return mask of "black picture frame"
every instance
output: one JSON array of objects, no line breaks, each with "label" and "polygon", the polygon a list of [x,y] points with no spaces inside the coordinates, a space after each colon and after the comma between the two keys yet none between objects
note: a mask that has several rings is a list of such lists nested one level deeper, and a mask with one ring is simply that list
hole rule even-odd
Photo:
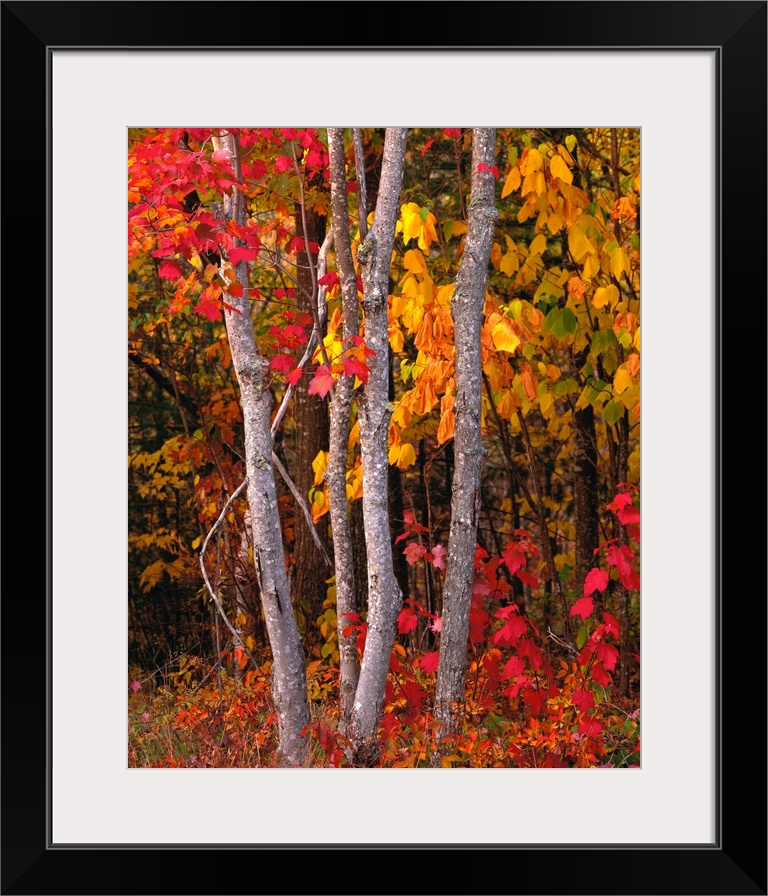
[{"label": "black picture frame", "polygon": [[[41,578],[41,505],[25,493],[6,538],[6,567],[15,566],[2,605],[2,894],[305,892],[652,894],[762,894],[768,892],[766,806],[766,617],[764,499],[765,446],[763,432],[766,326],[765,258],[766,236],[766,2],[692,2],[486,3],[365,7],[382,13],[381,23],[355,47],[408,48],[422,35],[433,34],[432,18],[450,13],[463,49],[710,48],[717,51],[719,84],[719,257],[717,267],[717,581],[717,784],[716,839],[712,845],[494,846],[343,846],[344,855],[318,856],[329,847],[100,846],[64,849],[50,845],[50,664],[43,661],[41,629],[51,610],[51,496],[46,489],[46,576]],[[50,58],[53,48],[206,48],[200,40],[236,36],[238,45],[296,49],[296,9],[321,21],[328,8],[319,4],[2,2],[3,235],[6,334],[22,332],[24,315],[47,308],[50,323],[50,224],[41,226],[51,199],[43,172],[50,172]],[[5,392],[5,417],[27,452],[26,419],[45,417],[46,432],[33,452],[51,479],[51,370],[21,354]],[[681,650],[690,651],[691,679],[671,684],[685,714],[685,688],[696,687],[696,648],[680,633]],[[306,824],[333,824],[326,810],[307,806]],[[606,813],[606,827],[612,834],[630,805]],[[541,44],[516,45],[517,34],[537,35]],[[690,719],[691,742],[669,748],[696,748],[696,719]],[[348,13],[355,28],[363,27],[359,9]],[[688,147],[678,147],[682,180]],[[230,849],[255,849],[256,856],[231,855]],[[45,656],[51,656],[50,627],[46,625]],[[22,476],[30,456],[19,451]],[[405,853],[412,849],[422,852],[414,864]],[[669,204],[684,202],[684,189]],[[45,242],[48,275],[42,274]],[[46,358],[52,356],[49,326]],[[43,481],[39,470],[29,481]]]}]

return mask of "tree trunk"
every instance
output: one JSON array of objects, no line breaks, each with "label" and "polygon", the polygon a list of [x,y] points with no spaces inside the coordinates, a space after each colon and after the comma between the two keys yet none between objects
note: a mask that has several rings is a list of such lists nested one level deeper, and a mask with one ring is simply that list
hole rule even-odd
[{"label": "tree trunk", "polygon": [[402,180],[407,128],[387,128],[381,178],[373,225],[368,235],[358,248],[357,259],[363,270],[366,345],[376,353],[369,360],[370,373],[359,406],[360,432],[363,473],[363,508],[368,556],[368,625],[366,643],[350,727],[357,761],[368,765],[378,754],[376,735],[384,697],[387,672],[395,635],[396,618],[402,602],[402,595],[394,575],[388,513],[388,428],[392,405],[388,401],[389,355],[388,330],[388,283]]},{"label": "tree trunk", "polygon": [[[348,616],[359,612],[356,597],[353,547],[346,489],[347,460],[354,378],[341,375],[336,382],[331,403],[330,445],[327,478],[335,562],[336,606],[340,663],[340,702],[339,731],[347,733],[359,676],[359,661],[356,630],[349,635],[343,633],[353,621]],[[348,349],[350,338],[359,334],[359,316],[356,274],[351,249],[343,129],[328,128],[328,139],[331,173],[332,226],[342,295],[343,327],[343,346]]]},{"label": "tree trunk", "polygon": [[479,167],[493,165],[495,154],[495,128],[474,128],[473,135],[471,200],[469,205],[467,237],[451,303],[455,337],[455,379],[456,383],[454,448],[455,464],[452,488],[451,520],[443,606],[442,629],[435,704],[435,718],[445,726],[441,733],[456,731],[464,700],[470,604],[474,573],[474,561],[480,500],[480,477],[484,452],[480,427],[482,382],[480,339],[488,264],[497,213],[494,206],[495,180],[490,172]]},{"label": "tree trunk", "polygon": [[[314,483],[314,472],[312,465],[319,451],[329,449],[329,430],[328,413],[324,402],[315,395],[308,394],[308,388],[314,373],[307,368],[297,384],[294,394],[293,413],[296,429],[294,482],[299,493],[306,499]],[[297,510],[296,515],[292,579],[292,589],[297,599],[308,612],[312,626],[321,614],[327,591],[328,569],[304,515]],[[311,315],[312,306],[307,294],[312,295],[316,287],[309,261],[307,247],[297,254],[297,279],[300,287],[297,291],[297,304],[300,310]],[[306,209],[305,214],[309,240],[322,244],[325,233],[324,221],[314,210]],[[298,210],[296,234],[305,237]],[[317,530],[323,543],[328,544],[324,526],[319,526]]]},{"label": "tree trunk", "polygon": [[[255,342],[248,294],[245,290],[241,298],[228,295],[228,302],[235,310],[224,310],[228,339],[239,387],[243,418],[249,505],[254,543],[254,559],[272,654],[272,693],[278,720],[280,764],[286,766],[303,765],[305,760],[305,741],[301,733],[310,720],[306,683],[305,662],[297,622],[293,610],[285,564],[274,473],[272,465],[271,394],[266,387],[269,375],[269,362],[259,354]],[[225,196],[224,216],[240,225],[244,223],[243,195],[233,188],[231,196]],[[239,155],[236,140],[227,132],[222,132],[216,148],[226,152],[239,182]],[[246,262],[234,266],[239,282],[248,289],[248,272]]]},{"label": "tree trunk", "polygon": [[572,454],[574,482],[573,490],[574,498],[575,554],[576,585],[580,596],[587,574],[596,564],[594,553],[599,543],[597,495],[597,462],[596,439],[593,407],[590,405],[574,412],[574,449]]}]

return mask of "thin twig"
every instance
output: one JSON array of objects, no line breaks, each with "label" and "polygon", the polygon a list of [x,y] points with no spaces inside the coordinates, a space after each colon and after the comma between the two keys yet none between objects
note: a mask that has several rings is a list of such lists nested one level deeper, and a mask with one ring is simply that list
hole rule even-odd
[{"label": "thin twig", "polygon": [[[288,384],[282,400],[271,426],[271,433],[273,441],[280,424],[286,412],[295,388],[292,384]],[[325,276],[327,253],[333,241],[333,232],[329,231],[318,254],[317,267],[318,277]],[[325,299],[326,286],[318,285],[318,313],[322,328],[327,315],[327,305]],[[305,352],[297,366],[302,367],[309,361],[317,344],[316,329],[312,329]]]},{"label": "thin twig", "polygon": [[272,456],[273,463],[296,500],[304,515],[308,525],[311,534],[329,569],[333,570],[333,563],[328,555],[316,529],[315,525],[306,502],[277,456],[273,451]]},{"label": "thin twig", "polygon": [[199,561],[206,587],[222,618],[232,634],[236,642],[244,651],[251,660],[256,668],[260,668],[257,661],[229,620],[209,580],[205,565],[204,559],[208,544],[212,536],[223,520],[229,508],[247,484],[247,477],[241,483],[233,493],[225,505],[219,517],[208,533],[201,549]]}]

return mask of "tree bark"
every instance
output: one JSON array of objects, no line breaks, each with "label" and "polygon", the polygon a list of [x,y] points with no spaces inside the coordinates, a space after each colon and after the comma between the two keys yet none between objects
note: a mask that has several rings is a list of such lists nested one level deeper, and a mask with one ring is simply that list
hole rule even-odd
[{"label": "tree bark", "polygon": [[468,212],[468,227],[464,251],[456,280],[451,306],[455,336],[455,379],[456,383],[454,448],[455,466],[452,487],[451,520],[443,605],[442,628],[435,703],[435,718],[444,725],[442,734],[456,730],[464,702],[470,605],[474,573],[474,561],[480,500],[480,477],[484,452],[480,427],[482,382],[480,338],[488,265],[497,213],[494,206],[495,180],[490,172],[479,167],[493,165],[495,154],[495,128],[474,128],[473,134],[471,199]]},{"label": "tree bark", "polygon": [[[305,499],[314,483],[314,471],[311,465],[320,450],[329,450],[329,428],[328,413],[324,402],[307,392],[314,373],[306,369],[295,389],[293,409],[296,430],[294,482],[298,491]],[[293,554],[292,589],[297,598],[309,613],[311,625],[320,616],[327,591],[326,581],[329,575],[324,556],[316,545],[313,532],[303,514],[296,509],[295,540]],[[314,295],[316,288],[306,246],[297,256],[296,276],[300,287],[297,291],[297,304],[300,310],[312,314],[312,306],[307,294]],[[305,213],[309,240],[322,244],[325,233],[323,219],[311,209],[306,209]],[[324,525],[317,528],[321,539],[328,546]],[[296,233],[304,238],[302,225],[297,223]],[[298,221],[302,213],[299,209],[296,216]]]},{"label": "tree bark", "polygon": [[574,448],[572,457],[574,482],[573,490],[574,500],[575,556],[576,585],[580,596],[586,576],[595,564],[594,552],[599,543],[597,493],[597,461],[596,438],[593,407],[590,405],[574,412]]},{"label": "tree bark", "polygon": [[[274,473],[272,465],[271,394],[266,387],[270,363],[259,353],[255,343],[248,292],[241,297],[228,296],[228,302],[234,309],[224,311],[228,339],[239,387],[243,417],[249,504],[254,545],[254,559],[272,654],[272,693],[278,720],[280,764],[286,766],[304,765],[307,745],[301,733],[310,720],[306,684],[305,661],[296,618],[293,611],[285,564]],[[244,223],[243,196],[233,187],[231,195],[225,195],[224,216],[240,225]],[[239,182],[239,155],[236,140],[226,131],[215,140],[227,154]],[[246,262],[234,266],[238,280],[248,290],[248,272]]]},{"label": "tree bark", "polygon": [[[359,612],[356,597],[353,547],[346,489],[347,460],[354,378],[341,375],[336,382],[331,403],[330,442],[327,478],[335,562],[336,602],[340,664],[340,696],[339,729],[342,734],[347,732],[359,676],[359,657],[356,644],[357,630],[346,636],[343,631],[353,622],[349,615]],[[332,225],[342,297],[343,327],[343,348],[350,347],[350,338],[359,334],[359,318],[357,280],[351,249],[343,129],[328,128],[328,136],[331,176]]]},{"label": "tree bark", "polygon": [[395,635],[396,617],[402,602],[402,594],[394,575],[388,513],[388,427],[392,406],[388,400],[389,354],[388,331],[388,284],[403,172],[407,128],[387,128],[381,177],[373,225],[368,235],[358,248],[357,259],[363,270],[366,345],[376,353],[369,360],[369,377],[359,404],[360,435],[363,470],[363,508],[368,556],[368,610],[366,642],[350,726],[356,758],[360,764],[370,764],[378,754],[376,735],[384,698],[386,678]]}]

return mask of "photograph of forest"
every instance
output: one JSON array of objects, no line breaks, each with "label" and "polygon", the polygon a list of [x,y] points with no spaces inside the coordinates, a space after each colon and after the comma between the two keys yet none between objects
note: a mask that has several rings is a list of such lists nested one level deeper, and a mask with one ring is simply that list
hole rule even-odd
[{"label": "photograph of forest", "polygon": [[640,768],[640,130],[636,128],[297,128],[135,128],[128,130],[128,761],[131,768],[441,768]]}]

